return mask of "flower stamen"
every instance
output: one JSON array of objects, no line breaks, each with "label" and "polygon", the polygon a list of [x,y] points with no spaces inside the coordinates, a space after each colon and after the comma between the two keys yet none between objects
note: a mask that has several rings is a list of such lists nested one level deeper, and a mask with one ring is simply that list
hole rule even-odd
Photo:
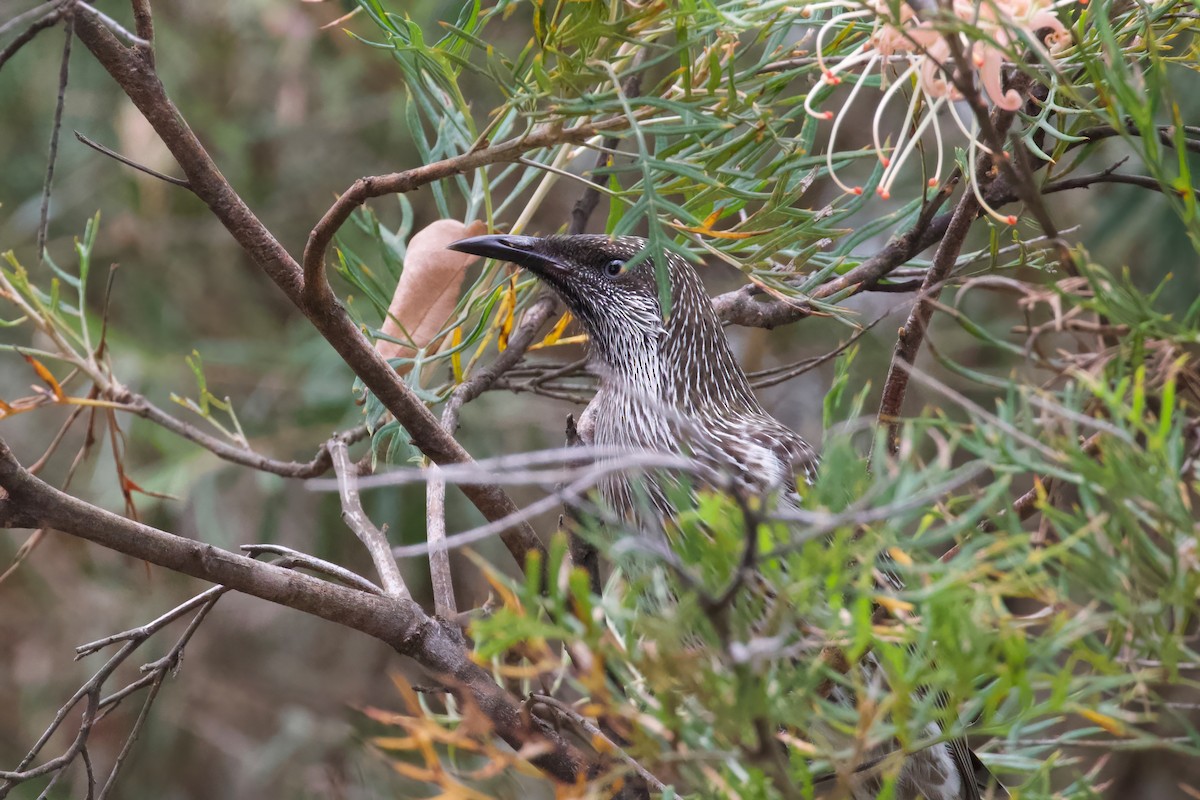
[{"label": "flower stamen", "polygon": [[[864,84],[861,80],[855,83],[842,107],[841,112],[837,117],[831,130],[829,143],[826,149],[827,167],[830,177],[844,192],[857,195],[862,195],[862,188],[858,186],[850,187],[839,179],[834,168],[832,158],[839,129],[855,99]],[[870,71],[879,57],[877,53],[872,53],[867,62],[866,71]]]},{"label": "flower stamen", "polygon": [[916,64],[911,64],[887,90],[878,105],[872,122],[873,141],[876,152],[880,158],[884,158],[884,148],[881,143],[880,130],[880,124],[883,112],[895,94],[917,69]]}]

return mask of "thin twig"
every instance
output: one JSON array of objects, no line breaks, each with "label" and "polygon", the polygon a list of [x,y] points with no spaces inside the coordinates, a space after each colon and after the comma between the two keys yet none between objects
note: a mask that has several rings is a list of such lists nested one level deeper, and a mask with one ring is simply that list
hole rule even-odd
[{"label": "thin twig", "polygon": [[368,593],[383,596],[384,590],[365,578],[340,566],[316,557],[281,545],[271,544],[251,544],[243,545],[238,548],[252,557],[265,553],[277,554],[281,557],[271,562],[288,569],[303,568],[330,577],[352,587]]},{"label": "thin twig", "polygon": [[188,181],[164,174],[130,159],[80,133],[77,129],[74,133],[77,140],[91,148],[119,162],[165,182],[190,190],[193,189]]},{"label": "thin twig", "polygon": [[[910,371],[905,368],[914,363],[933,313],[935,296],[955,266],[970,228],[982,209],[974,191],[964,191],[948,223],[923,283],[922,288],[905,324],[900,328],[885,383],[877,417],[879,425],[886,425],[888,451],[895,456],[899,449],[900,414],[906,392]],[[986,174],[985,166],[990,162],[999,161],[1007,165],[1007,156],[1003,156],[1002,144],[1016,117],[1015,113],[998,107],[989,115],[970,78],[954,77],[960,89],[976,111],[979,122],[993,146],[994,155],[981,153],[976,164],[976,176]],[[945,38],[960,69],[951,73],[967,76],[972,74],[956,34],[947,34]],[[1017,73],[1008,88],[1024,96],[1032,80],[1023,73]],[[1032,174],[1021,175],[1009,168],[1010,181],[1019,182],[1027,180],[1032,188]],[[1056,240],[1059,234],[1047,216],[1045,223],[1047,237]]]},{"label": "thin twig", "polygon": [[55,7],[48,8],[46,3],[39,3],[28,10],[17,15],[0,25],[0,36],[6,35],[9,31],[24,25],[31,20],[61,13],[61,3]]},{"label": "thin twig", "polygon": [[65,101],[65,95],[69,79],[69,65],[72,43],[74,39],[74,15],[65,12],[64,41],[60,65],[57,100],[52,125],[47,162],[41,201],[39,224],[37,235],[37,250],[39,262],[45,258],[45,250],[48,234],[50,198],[53,178],[57,159],[59,138]]},{"label": "thin twig", "polygon": [[454,619],[458,612],[454,593],[452,573],[448,550],[445,545],[446,535],[446,512],[445,505],[446,483],[438,476],[439,468],[432,464],[429,468],[430,478],[426,487],[426,515],[427,519],[426,538],[430,548],[429,561],[435,612],[437,616],[447,620]]},{"label": "thin twig", "polygon": [[149,716],[149,712],[166,677],[177,670],[182,660],[184,649],[221,596],[218,592],[203,603],[173,647],[165,656],[153,663],[143,667],[143,671],[154,675],[148,694],[119,754],[116,758],[98,800],[104,800],[113,788],[120,770],[130,753]]},{"label": "thin twig", "polygon": [[[57,8],[34,22],[11,42],[7,47],[0,51],[0,69],[23,47],[31,41],[42,31],[54,26],[64,15],[62,8]],[[28,12],[14,19],[10,24],[27,18]],[[35,9],[44,12],[44,8]]]},{"label": "thin twig", "polygon": [[[437,464],[468,462],[471,455],[451,436],[447,435],[423,401],[397,377],[394,369],[379,355],[321,277],[326,291],[317,288],[315,302],[306,289],[303,269],[232,188],[168,97],[146,49],[124,47],[106,26],[88,13],[76,18],[76,34],[137,107],[174,156],[189,184],[252,260],[271,278],[332,346],[365,386],[410,433],[413,444]],[[305,262],[323,276],[324,254],[333,236],[355,208],[371,196],[415,189],[430,182],[494,162],[509,161],[530,150],[565,141],[586,140],[607,126],[618,127],[627,124],[623,119],[608,123],[564,129],[542,125],[526,136],[402,173],[361,180],[331,208],[311,236]],[[500,519],[516,510],[516,504],[496,486],[464,487],[467,497],[487,519]],[[500,538],[522,568],[529,551],[545,553],[545,549],[531,527],[525,525],[506,531]]]},{"label": "thin twig", "polygon": [[145,44],[141,45],[147,52],[147,56],[153,66],[153,50],[154,30],[152,14],[149,0],[131,0],[132,10],[135,22],[135,28],[137,35]]},{"label": "thin twig", "polygon": [[465,404],[475,399],[489,389],[495,381],[519,361],[533,343],[542,328],[558,310],[559,302],[554,294],[548,291],[537,298],[524,314],[519,324],[509,338],[508,345],[493,361],[457,386],[445,404],[441,421],[442,427],[449,435],[457,429],[459,412]]},{"label": "thin twig", "polygon": [[[143,396],[122,388],[113,399],[119,404],[116,409],[140,416],[205,449],[225,461],[287,478],[308,479],[325,474],[332,465],[329,449],[330,440],[321,445],[312,460],[305,462],[286,461],[274,459],[249,449],[231,444],[205,433],[189,423],[182,422],[156,406]],[[367,437],[366,425],[360,425],[336,435],[339,439],[349,446]]]},{"label": "thin twig", "polygon": [[[1105,139],[1125,135],[1140,136],[1144,134],[1132,120],[1128,120],[1124,132],[1112,126],[1098,126],[1084,129],[1075,134],[1086,141],[1070,143],[1068,149],[1081,146]],[[1173,133],[1174,126],[1158,126],[1153,129],[1160,142],[1166,146],[1174,148],[1177,144]],[[1191,137],[1184,137],[1184,146],[1188,151],[1200,153],[1200,139]],[[1190,126],[1184,126],[1184,130],[1191,133],[1195,136],[1200,135],[1200,131]]]},{"label": "thin twig", "polygon": [[[553,484],[543,484],[549,493],[516,512],[512,518],[503,518],[466,531],[447,536],[443,546],[453,549],[474,544],[496,535],[507,526],[519,521],[526,521],[553,510],[563,503],[575,503],[607,476],[615,472],[626,473],[642,469],[675,469],[701,475],[710,484],[718,485],[722,482],[713,470],[700,462],[681,456],[666,453],[630,452],[619,462],[610,460],[590,465],[577,472],[566,466],[554,473],[539,473],[538,483],[550,478],[578,475],[571,483],[556,489]],[[398,558],[428,556],[432,547],[427,543],[394,547],[391,552]],[[455,476],[456,480],[466,483],[489,479],[476,474]],[[406,482],[425,480],[427,476],[417,473],[409,473],[402,479]],[[439,474],[439,479],[452,480],[444,471]],[[508,478],[524,478],[528,476],[504,476]],[[388,475],[399,477],[397,472]]]},{"label": "thin twig", "polygon": [[[919,218],[907,231],[891,240],[879,251],[844,274],[820,286],[811,293],[811,298],[819,300],[850,290],[860,291],[872,287],[891,272],[943,238],[954,212],[934,215],[951,193],[958,179],[956,174],[950,177],[926,203]],[[810,315],[812,310],[806,305],[775,299],[760,302],[761,288],[751,284],[713,298],[714,310],[723,321],[750,327],[773,328],[796,321]]]},{"label": "thin twig", "polygon": [[120,642],[143,642],[163,628],[192,610],[216,600],[229,589],[218,585],[193,597],[160,616],[154,620],[138,627],[115,633],[98,640],[75,647],[75,660],[91,655],[108,646]]},{"label": "thin twig", "polygon": [[[26,520],[172,570],[316,616],[377,638],[414,660],[464,702],[474,703],[492,723],[494,732],[516,750],[533,743],[538,749],[529,759],[550,777],[569,784],[576,783],[598,760],[546,724],[522,714],[520,701],[495,682],[491,673],[473,661],[459,631],[428,617],[416,603],[351,589],[172,534],[101,509],[55,489],[23,469],[4,441],[0,438],[0,486],[8,495],[0,505],[0,527],[11,524],[11,518]],[[78,699],[74,699],[61,713],[65,716]],[[27,769],[28,761],[16,771]]]},{"label": "thin twig", "polygon": [[565,716],[582,729],[591,737],[603,741],[625,764],[631,768],[656,791],[666,791],[666,786],[635,759],[619,746],[594,723],[567,704],[553,697],[543,694],[532,693],[529,697],[534,701],[552,708]]},{"label": "thin twig", "polygon": [[1042,188],[1042,194],[1047,194],[1088,187],[1098,184],[1125,184],[1160,192],[1174,192],[1182,196],[1186,190],[1165,187],[1156,179],[1148,176],[1114,173],[1115,166],[1101,172],[1050,182]]},{"label": "thin twig", "polygon": [[[93,6],[83,2],[71,3],[73,9],[81,9],[95,16],[104,26],[124,39],[129,43],[143,49],[148,49],[152,46],[151,42],[129,31],[114,19]],[[142,26],[150,19],[147,12],[144,16],[138,16],[137,23]]]},{"label": "thin twig", "polygon": [[923,340],[925,331],[933,312],[933,305],[923,299],[940,287],[957,260],[967,234],[979,211],[979,205],[973,192],[963,192],[945,236],[937,250],[917,301],[914,305],[905,324],[900,328],[884,387],[877,418],[880,425],[887,425],[887,450],[894,455],[899,451],[900,412],[908,383],[909,372],[900,366],[912,364]]},{"label": "thin twig", "polygon": [[328,446],[338,483],[343,519],[367,549],[387,595],[394,598],[407,600],[412,598],[404,582],[384,532],[377,528],[363,509],[357,484],[357,469],[350,459],[346,443],[335,436]]},{"label": "thin twig", "polygon": [[303,254],[303,295],[305,308],[322,309],[337,301],[325,275],[325,255],[334,236],[355,209],[371,198],[392,194],[406,193],[432,182],[492,164],[515,161],[529,151],[565,143],[582,144],[603,131],[624,129],[629,123],[625,117],[614,117],[609,119],[567,128],[560,124],[544,123],[523,135],[498,144],[476,149],[464,154],[397,173],[360,178],[342,194],[310,232]]}]

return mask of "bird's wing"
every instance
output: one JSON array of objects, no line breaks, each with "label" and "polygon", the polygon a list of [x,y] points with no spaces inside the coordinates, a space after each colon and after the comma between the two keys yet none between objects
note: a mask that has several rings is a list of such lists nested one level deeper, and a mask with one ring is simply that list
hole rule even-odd
[{"label": "bird's wing", "polygon": [[815,480],[819,458],[815,450],[800,436],[768,415],[755,413],[737,417],[729,427],[728,435],[720,437],[727,457],[736,462],[747,479],[757,484],[756,488],[764,492],[782,488],[794,490],[796,481],[801,479],[810,484]]}]

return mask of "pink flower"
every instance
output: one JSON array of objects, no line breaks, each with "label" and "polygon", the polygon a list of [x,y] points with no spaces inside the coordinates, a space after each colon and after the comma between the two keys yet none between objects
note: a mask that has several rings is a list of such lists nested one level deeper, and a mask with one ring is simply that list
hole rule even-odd
[{"label": "pink flower", "polygon": [[[887,0],[866,0],[864,6],[835,13],[818,31],[815,48],[822,75],[806,99],[805,108],[815,118],[834,121],[826,160],[831,178],[847,193],[862,194],[862,188],[845,185],[837,176],[832,163],[834,143],[842,121],[862,85],[862,78],[878,64],[886,65],[898,59],[903,67],[884,92],[873,121],[874,152],[886,168],[876,192],[886,200],[898,173],[928,126],[932,124],[937,141],[938,161],[929,185],[938,184],[943,160],[938,114],[944,104],[950,107],[950,115],[969,140],[972,154],[978,147],[990,152],[971,130],[960,119],[953,103],[963,97],[946,70],[962,68],[954,63],[948,36],[956,37],[984,97],[997,107],[1010,111],[1019,109],[1024,99],[1015,91],[1003,91],[1002,76],[1006,53],[1018,48],[1024,36],[1035,40],[1037,32],[1047,30],[1042,42],[1048,46],[1048,58],[1070,44],[1070,33],[1052,11],[1055,6],[1047,0],[953,0],[951,11],[963,23],[955,33],[921,18],[907,2],[899,6],[899,19],[893,17]],[[860,20],[872,23],[871,33],[860,45],[833,67],[826,62],[823,50],[828,34]],[[915,82],[916,88],[895,145],[883,145],[879,131],[883,112],[900,88]],[[813,104],[821,87],[838,85],[859,66],[863,66],[857,81],[838,114],[817,109]],[[834,1],[807,5],[802,12],[805,16],[824,9],[847,9],[846,3]],[[1002,217],[988,208],[992,215],[1006,222],[1016,222],[1013,217]],[[914,116],[922,115],[913,130]]]}]

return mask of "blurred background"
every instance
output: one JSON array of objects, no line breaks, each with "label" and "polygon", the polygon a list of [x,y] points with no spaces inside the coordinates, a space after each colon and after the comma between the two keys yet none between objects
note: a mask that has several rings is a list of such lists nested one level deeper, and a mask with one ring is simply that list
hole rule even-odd
[{"label": "blurred background", "polygon": [[[212,393],[231,398],[254,448],[277,458],[307,461],[331,432],[359,422],[350,372],[268,280],[253,267],[203,205],[187,193],[119,165],[75,141],[73,129],[169,175],[179,172],[152,131],[78,42],[73,58],[51,208],[49,252],[64,267],[73,264],[72,242],[92,215],[102,215],[92,274],[117,266],[108,327],[120,379],[185,420],[189,414],[170,395],[195,396],[195,379],[184,358],[199,352]],[[396,171],[420,163],[405,129],[401,78],[388,56],[325,24],[346,12],[349,5],[271,0],[214,1],[207,3],[155,3],[158,64],[169,93],[234,187],[291,252],[298,257],[309,230],[333,199],[359,176]],[[190,645],[180,675],[167,684],[127,768],[118,796],[171,798],[354,797],[404,796],[397,777],[360,742],[366,728],[362,706],[398,707],[388,671],[405,668],[386,647],[366,637],[259,601],[233,595],[223,598]],[[0,766],[16,764],[73,690],[101,663],[98,657],[73,662],[73,647],[155,618],[205,586],[52,532],[0,586]],[[138,496],[138,511],[147,523],[226,548],[258,542],[285,544],[369,575],[369,562],[341,520],[335,498],[286,480],[234,467],[138,418],[121,418],[131,479],[170,500]],[[56,28],[19,53],[0,75],[0,246],[32,267],[62,37]],[[1148,290],[1175,272],[1166,303],[1186,307],[1200,286],[1200,271],[1176,216],[1156,194],[1118,185],[1050,198],[1054,217],[1108,264],[1138,263],[1137,283]],[[478,457],[558,445],[567,415],[579,407],[546,398],[493,393],[466,407],[459,438]],[[825,353],[852,332],[833,320],[813,318],[779,331],[737,330],[735,343],[748,371]],[[818,442],[828,367],[763,392],[769,411]],[[423,487],[368,492],[367,510],[400,544],[424,538]],[[39,456],[67,415],[52,408],[0,421],[0,433],[25,464]],[[112,510],[123,507],[109,451],[99,446],[73,479],[73,492]],[[880,325],[864,342],[855,373],[879,385],[900,318]],[[126,705],[98,728],[92,754],[109,763],[139,706]],[[992,351],[972,357],[973,341],[944,325],[933,336],[956,360],[982,368],[1003,368]],[[21,358],[0,356],[0,398],[23,396],[37,379]],[[562,181],[531,233],[559,230],[580,189]],[[423,1],[398,8],[429,30],[456,16],[460,3]],[[890,309],[907,313],[904,295],[874,295],[851,300],[867,321]],[[476,605],[487,595],[476,572],[462,570],[460,606]],[[42,475],[59,486],[80,440],[76,434]],[[10,564],[29,532],[0,532],[0,572]],[[476,524],[475,512],[450,490],[451,530]],[[393,197],[370,204],[385,224],[396,225],[400,208]],[[405,565],[409,585],[427,598],[427,574],[417,561]],[[420,191],[411,197],[419,227],[438,215]],[[713,268],[705,273],[714,292],[736,286],[737,276]],[[174,640],[167,634],[143,647],[144,661],[163,653]],[[997,330],[1019,321],[998,319],[983,305],[972,311]],[[0,23],[31,5],[7,0],[0,4]],[[811,194],[814,208],[834,196],[835,189],[817,185]],[[503,549],[483,547],[482,554],[508,569]],[[518,16],[509,29],[519,47],[528,33]],[[1121,156],[1115,142],[1096,163],[1102,168]],[[91,280],[93,306],[102,303],[104,279]],[[371,35],[370,23],[357,18],[344,26]],[[123,4],[104,10],[125,20]],[[603,206],[591,229],[603,228]]]}]

